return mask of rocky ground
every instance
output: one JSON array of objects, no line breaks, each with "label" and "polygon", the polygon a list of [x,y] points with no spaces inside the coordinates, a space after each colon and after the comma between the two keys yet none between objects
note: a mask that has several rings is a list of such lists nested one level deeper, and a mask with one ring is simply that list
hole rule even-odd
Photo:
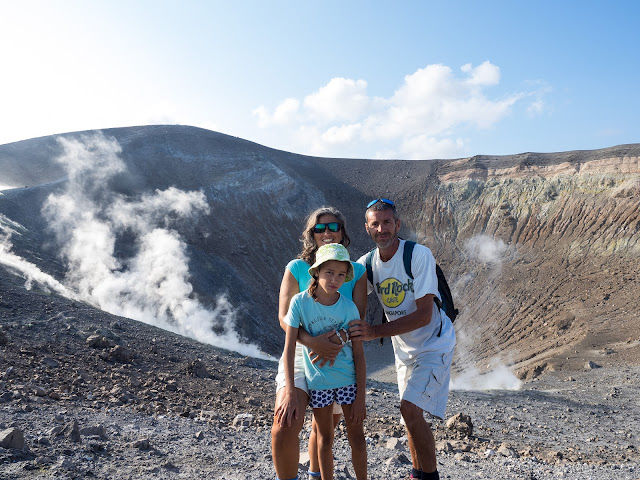
[{"label": "rocky ground", "polygon": [[[203,478],[230,479],[275,478],[270,455],[270,429],[274,395],[275,362],[244,357],[136,322],[102,313],[86,305],[34,290],[27,292],[19,278],[0,273],[0,479],[25,478],[98,478],[102,479]],[[452,391],[446,421],[436,424],[441,478],[526,479],[640,479],[640,407],[637,402],[640,368],[636,365],[606,365],[602,368],[547,372],[515,391]],[[380,355],[373,344],[368,346],[372,379],[368,386],[366,431],[371,479],[408,479],[408,448],[399,423],[395,385],[378,371]],[[336,438],[336,478],[352,478],[348,446],[341,429]],[[308,466],[301,457],[301,473]],[[308,434],[308,421],[301,444]]]}]

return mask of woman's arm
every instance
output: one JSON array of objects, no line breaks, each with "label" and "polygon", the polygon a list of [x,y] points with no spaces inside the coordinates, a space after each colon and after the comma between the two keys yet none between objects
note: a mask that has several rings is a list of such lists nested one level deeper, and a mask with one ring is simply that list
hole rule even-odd
[{"label": "woman's arm", "polygon": [[291,272],[287,269],[285,269],[280,288],[279,297],[279,310],[278,315],[281,328],[286,332],[287,327],[288,325],[284,322],[284,318],[288,312],[291,300],[299,291],[299,286],[297,281]]},{"label": "woman's arm", "polygon": [[356,305],[358,309],[360,315],[360,319],[364,319],[365,317],[367,305],[367,276],[365,271],[360,278],[356,282],[352,294],[352,300]]},{"label": "woman's arm", "polygon": [[[314,337],[301,327],[298,332],[297,339],[300,343],[308,347],[315,357],[312,357],[314,362],[320,362],[320,367],[328,362],[332,365],[341,349],[343,345],[335,338],[333,342],[328,339],[336,333],[332,331]],[[289,308],[289,305],[293,296],[299,293],[299,286],[297,281],[291,272],[287,269],[285,269],[280,289],[279,298],[279,322],[282,329],[286,331],[287,325],[284,320]]]},{"label": "woman's arm", "polygon": [[285,392],[283,400],[277,409],[275,415],[280,424],[290,426],[293,419],[298,419],[299,409],[298,402],[294,379],[294,368],[296,341],[299,329],[291,326],[287,325],[284,352]]},{"label": "woman's arm", "polygon": [[366,361],[364,351],[363,342],[359,340],[352,340],[353,357],[356,374],[356,383],[357,389],[356,398],[351,411],[351,422],[355,424],[363,422],[366,418],[366,404],[365,400],[366,396]]}]

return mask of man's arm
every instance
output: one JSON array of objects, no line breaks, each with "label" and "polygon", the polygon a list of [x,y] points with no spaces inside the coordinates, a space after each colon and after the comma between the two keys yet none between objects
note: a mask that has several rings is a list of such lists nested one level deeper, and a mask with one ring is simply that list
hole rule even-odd
[{"label": "man's arm", "polygon": [[432,317],[434,302],[434,294],[428,294],[416,300],[417,310],[412,313],[390,322],[383,323],[379,325],[371,325],[363,320],[351,321],[349,330],[351,337],[364,341],[368,341],[380,338],[393,336],[407,333],[427,325],[430,323]]}]

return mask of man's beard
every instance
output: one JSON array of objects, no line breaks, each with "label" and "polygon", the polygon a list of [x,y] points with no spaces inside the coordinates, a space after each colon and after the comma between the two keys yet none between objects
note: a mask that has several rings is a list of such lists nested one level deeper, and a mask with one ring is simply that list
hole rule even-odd
[{"label": "man's beard", "polygon": [[397,234],[393,234],[386,240],[384,242],[380,241],[374,236],[372,238],[377,247],[381,249],[385,249],[391,246],[394,242],[397,237]]}]

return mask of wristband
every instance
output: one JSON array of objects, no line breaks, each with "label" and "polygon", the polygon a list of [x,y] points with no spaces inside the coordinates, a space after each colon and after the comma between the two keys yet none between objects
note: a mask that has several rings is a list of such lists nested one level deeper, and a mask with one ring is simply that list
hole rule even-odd
[{"label": "wristband", "polygon": [[341,341],[343,346],[351,342],[349,332],[346,328],[344,328],[339,331],[344,331],[346,336],[346,341],[342,339],[342,335],[338,335]]}]

